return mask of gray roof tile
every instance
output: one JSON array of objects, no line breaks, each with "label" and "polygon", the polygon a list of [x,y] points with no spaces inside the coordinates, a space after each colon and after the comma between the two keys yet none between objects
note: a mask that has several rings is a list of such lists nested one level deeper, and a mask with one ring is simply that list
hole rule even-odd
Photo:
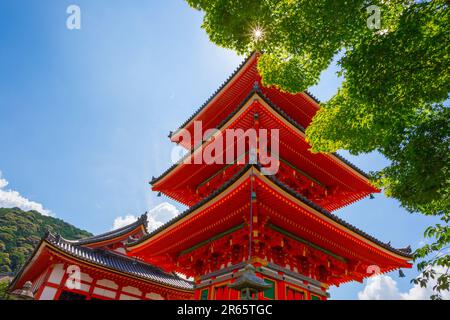
[{"label": "gray roof tile", "polygon": [[132,276],[137,276],[144,279],[153,281],[164,285],[168,285],[178,289],[193,290],[193,283],[183,279],[174,274],[165,272],[161,269],[157,267],[139,260],[102,249],[95,249],[79,246],[59,236],[55,236],[49,233],[45,239],[48,243],[58,248],[64,252],[79,259],[99,265],[115,271],[117,271],[128,274]]}]

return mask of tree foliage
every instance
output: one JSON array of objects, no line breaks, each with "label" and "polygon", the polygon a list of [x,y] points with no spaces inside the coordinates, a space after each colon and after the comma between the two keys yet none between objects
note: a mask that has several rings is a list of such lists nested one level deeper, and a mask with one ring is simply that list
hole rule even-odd
[{"label": "tree foliage", "polygon": [[[314,152],[333,152],[343,148],[354,154],[378,151],[391,161],[390,165],[373,175],[374,182],[385,190],[386,195],[396,198],[407,210],[441,217],[442,224],[430,227],[424,234],[434,242],[416,251],[415,258],[422,261],[417,266],[423,273],[416,281],[426,284],[429,279],[436,277],[439,283],[435,288],[438,297],[440,291],[449,288],[448,272],[440,275],[433,274],[433,266],[450,267],[448,248],[450,238],[448,226],[449,202],[449,110],[446,103],[450,89],[450,11],[446,0],[424,1],[400,0],[396,1],[366,0],[343,1],[329,0],[186,0],[191,6],[205,13],[203,25],[212,42],[242,54],[257,50],[264,52],[258,64],[264,86],[273,86],[292,93],[300,92],[317,83],[323,70],[327,68],[334,57],[339,56],[340,74],[343,78],[342,86],[330,100],[324,103],[307,129],[307,138]],[[381,10],[380,28],[369,28],[368,22],[373,14],[373,4]],[[252,31],[258,29],[264,34],[256,39]],[[436,258],[428,258],[437,252]]]},{"label": "tree foliage", "polygon": [[68,239],[78,239],[91,236],[88,232],[81,230],[59,219],[42,215],[38,212],[32,211],[25,212],[17,208],[10,209],[4,208],[0,208],[0,273],[16,273],[23,265],[47,230],[59,234]]},{"label": "tree foliage", "polygon": [[8,294],[9,281],[7,280],[0,280],[0,301],[3,300],[12,300],[13,298],[12,296]]}]

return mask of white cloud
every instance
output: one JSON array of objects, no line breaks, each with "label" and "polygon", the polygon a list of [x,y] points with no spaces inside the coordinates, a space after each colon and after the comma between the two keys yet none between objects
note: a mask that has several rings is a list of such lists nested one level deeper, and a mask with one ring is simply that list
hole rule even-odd
[{"label": "white cloud", "polygon": [[6,179],[2,178],[2,174],[0,170],[0,207],[5,208],[12,208],[16,207],[21,209],[27,211],[33,210],[41,213],[42,214],[47,216],[52,215],[50,211],[45,209],[42,204],[32,201],[24,197],[18,192],[14,190],[6,189],[9,183]]},{"label": "white cloud", "polygon": [[396,281],[389,276],[382,275],[378,275],[368,279],[366,285],[362,291],[358,293],[358,300],[397,300],[401,299],[399,290],[398,290]]},{"label": "white cloud", "polygon": [[[415,285],[406,292],[401,292],[397,286],[397,282],[389,276],[383,275],[379,275],[368,279],[366,285],[363,290],[358,293],[358,298],[361,300],[428,300],[434,293],[432,289],[436,282],[437,281],[430,281],[426,288],[421,288],[420,285]],[[441,293],[442,298],[446,300],[450,300],[450,292],[446,291]],[[445,271],[440,267],[435,269],[437,273]]]},{"label": "white cloud", "polygon": [[123,217],[120,216],[115,219],[113,223],[113,230],[121,228],[134,222],[137,220],[137,217],[136,217],[132,215],[125,215],[127,216]]},{"label": "white cloud", "polygon": [[[180,213],[178,209],[170,203],[165,202],[160,204],[148,211],[148,231],[154,230],[175,217]],[[133,215],[127,215],[124,217],[117,217],[114,221],[113,225],[113,229],[117,229],[132,223],[137,220],[137,217]]]}]

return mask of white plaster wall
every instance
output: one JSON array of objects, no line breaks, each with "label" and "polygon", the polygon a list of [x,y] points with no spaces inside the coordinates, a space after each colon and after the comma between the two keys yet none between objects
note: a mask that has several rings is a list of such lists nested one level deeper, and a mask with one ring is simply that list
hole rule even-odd
[{"label": "white plaster wall", "polygon": [[133,297],[125,294],[121,294],[119,298],[119,300],[140,300],[139,298]]},{"label": "white plaster wall", "polygon": [[122,290],[124,292],[132,294],[139,296],[143,295],[142,294],[142,291],[141,291],[137,288],[130,286],[126,286],[128,287],[123,287]]},{"label": "white plaster wall", "polygon": [[115,298],[117,292],[109,290],[96,287],[93,292],[95,294],[101,296],[107,297],[113,299]]},{"label": "white plaster wall", "polygon": [[81,271],[80,276],[81,280],[85,282],[92,283],[93,280],[94,279],[87,274],[82,272]]},{"label": "white plaster wall", "polygon": [[75,288],[71,288],[65,284],[65,287],[71,289],[75,289],[85,292],[89,292],[91,286],[87,284],[81,283],[80,283],[78,288],[78,286]]},{"label": "white plaster wall", "polygon": [[60,284],[65,272],[63,264],[55,264],[48,280],[48,282],[55,284]]},{"label": "white plaster wall", "polygon": [[148,293],[144,296],[148,299],[155,300],[164,300],[164,298],[160,295],[156,293],[152,292],[150,293]]},{"label": "white plaster wall", "polygon": [[103,280],[98,280],[97,283],[98,285],[109,288],[117,290],[119,286],[114,282],[110,280],[106,279],[101,279]]},{"label": "white plaster wall", "polygon": [[55,296],[57,292],[57,289],[55,288],[46,286],[42,292],[41,297],[40,295],[39,300],[54,300]]}]

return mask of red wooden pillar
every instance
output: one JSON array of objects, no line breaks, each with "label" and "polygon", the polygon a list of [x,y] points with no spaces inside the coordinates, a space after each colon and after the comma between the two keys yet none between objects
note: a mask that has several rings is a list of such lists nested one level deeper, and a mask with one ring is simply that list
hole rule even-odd
[{"label": "red wooden pillar", "polygon": [[[195,288],[194,295],[194,300],[200,300],[200,294],[201,290],[197,288],[196,290]],[[195,284],[197,285],[201,282],[199,281],[195,281]]]},{"label": "red wooden pillar", "polygon": [[[287,300],[286,293],[286,286],[285,281],[281,279],[277,281],[277,296],[278,300]],[[281,276],[283,276],[283,273],[281,272],[277,273]]]},{"label": "red wooden pillar", "polygon": [[[234,289],[230,289],[229,292],[229,299],[232,300],[239,300],[239,293],[238,291]],[[234,270],[233,272],[234,276],[230,281],[230,283],[234,283],[236,280],[236,276],[237,270]]]}]

